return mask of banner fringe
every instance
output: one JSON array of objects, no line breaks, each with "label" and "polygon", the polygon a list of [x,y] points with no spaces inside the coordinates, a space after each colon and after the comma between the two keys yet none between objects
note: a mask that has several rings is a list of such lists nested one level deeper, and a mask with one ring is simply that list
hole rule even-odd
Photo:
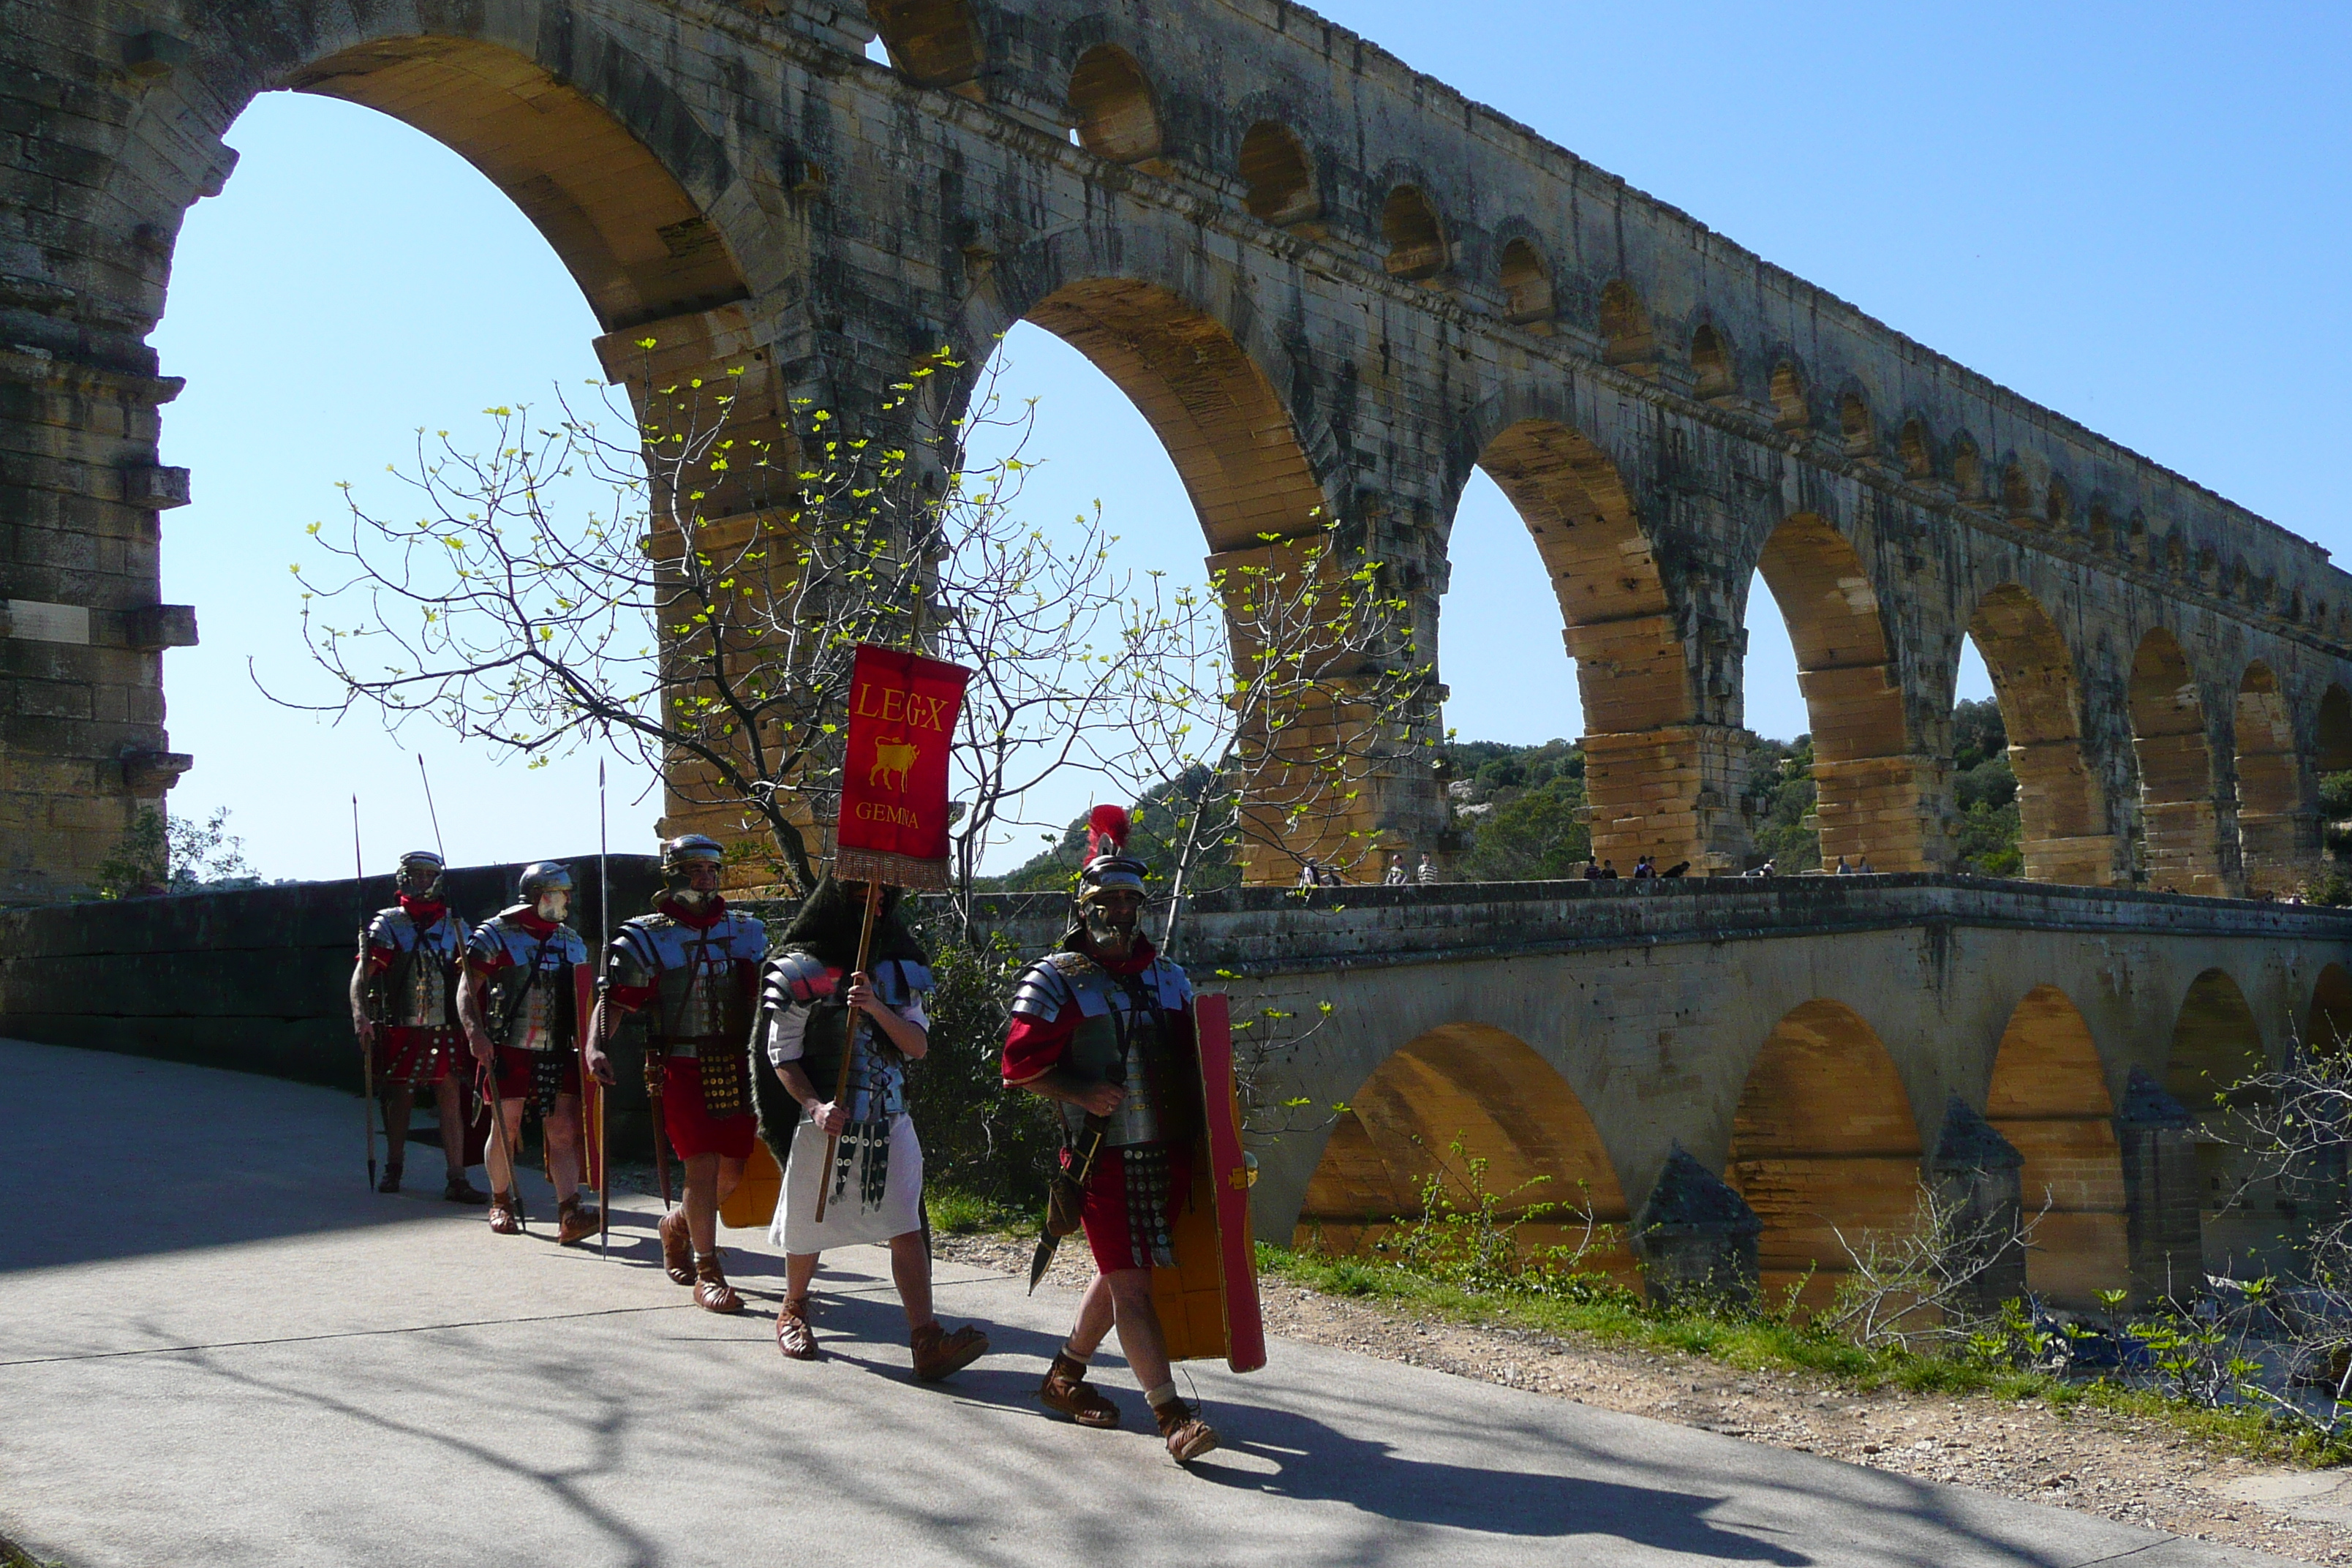
[{"label": "banner fringe", "polygon": [[843,848],[837,849],[832,872],[836,879],[877,882],[886,886],[912,889],[942,890],[949,889],[948,861],[919,858],[892,852]]}]

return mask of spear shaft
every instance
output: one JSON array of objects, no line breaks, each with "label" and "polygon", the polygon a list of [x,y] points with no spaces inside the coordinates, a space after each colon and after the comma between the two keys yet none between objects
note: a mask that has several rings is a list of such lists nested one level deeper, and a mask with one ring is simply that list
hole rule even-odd
[{"label": "spear shaft", "polygon": [[[599,1052],[606,1048],[609,1016],[609,948],[612,926],[609,912],[609,854],[606,805],[605,762],[599,758],[599,930],[596,1026]],[[609,1258],[609,1164],[605,1131],[607,1110],[604,1090],[600,1088],[596,1094],[594,1135],[597,1156],[600,1224],[600,1254]]]},{"label": "spear shaft", "polygon": [[[842,1059],[836,1077],[832,1103],[837,1106],[846,1095],[853,1058],[865,1022],[862,1012],[852,1012],[845,1027]],[[866,897],[855,973],[863,973],[866,969],[881,892],[880,882],[869,879],[866,883]],[[814,1221],[821,1226],[826,1214],[840,1133],[829,1133]]]},{"label": "spear shaft", "polygon": [[[371,1193],[376,1190],[378,1179],[375,1148],[374,1094],[373,1070],[373,1038],[372,1030],[362,1033],[360,1043],[362,1064],[363,1091],[362,1119],[368,1180]],[[362,964],[368,957],[368,926],[363,883],[364,872],[361,842],[358,802],[355,792],[352,796],[355,871],[354,896],[357,908],[358,950]]]}]

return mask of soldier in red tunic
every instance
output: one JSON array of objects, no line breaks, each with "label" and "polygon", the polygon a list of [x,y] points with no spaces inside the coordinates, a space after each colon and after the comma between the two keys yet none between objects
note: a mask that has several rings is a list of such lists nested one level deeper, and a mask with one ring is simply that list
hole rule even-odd
[{"label": "soldier in red tunic", "polygon": [[442,888],[443,860],[432,851],[417,850],[402,856],[395,879],[397,903],[374,914],[352,976],[349,999],[361,1047],[371,1054],[382,1095],[388,1159],[379,1191],[396,1194],[401,1187],[409,1120],[418,1088],[429,1088],[434,1093],[446,1171],[444,1196],[447,1201],[481,1205],[488,1197],[467,1180],[462,1083],[454,1071],[464,1046],[455,1007],[459,970],[469,932],[465,921],[446,908]]},{"label": "soldier in red tunic", "polygon": [[697,1305],[717,1313],[741,1312],[744,1302],[726,1279],[716,1239],[718,1210],[741,1178],[756,1133],[749,1055],[759,971],[767,948],[763,922],[729,908],[719,891],[724,847],[706,836],[687,834],[661,846],[665,890],[654,911],[625,922],[606,952],[606,991],[586,1058],[589,1070],[603,1080],[611,1075],[602,1045],[617,1017],[625,1016],[642,1039],[649,1094],[662,1119],[664,1134],[686,1168],[683,1201],[657,1226],[667,1273],[675,1283],[692,1286]]},{"label": "soldier in red tunic", "polygon": [[519,1234],[525,1217],[512,1164],[527,1109],[538,1115],[558,1198],[559,1240],[566,1246],[597,1235],[601,1222],[598,1209],[583,1204],[579,1190],[584,1176],[574,970],[590,960],[584,942],[566,921],[573,884],[568,868],[551,861],[526,865],[519,880],[519,902],[477,928],[469,940],[457,1010],[474,1056],[493,1079],[504,1114],[486,1153],[493,1189],[488,1217],[494,1233]]},{"label": "soldier in red tunic", "polygon": [[1201,1092],[1191,1016],[1192,986],[1181,967],[1161,958],[1139,929],[1147,867],[1121,852],[1129,826],[1125,811],[1097,807],[1074,921],[1059,950],[1029,967],[1018,980],[1002,1063],[1003,1081],[1058,1101],[1066,1127],[1065,1170],[1088,1169],[1080,1218],[1098,1272],[1081,1301],[1076,1324],[1038,1392],[1043,1404],[1085,1426],[1115,1427],[1120,1419],[1115,1405],[1085,1381],[1088,1359],[1113,1327],[1173,1458],[1189,1461],[1217,1447],[1217,1434],[1175,1393],[1164,1333],[1150,1295],[1153,1266],[1171,1267],[1173,1215],[1190,1188]]}]

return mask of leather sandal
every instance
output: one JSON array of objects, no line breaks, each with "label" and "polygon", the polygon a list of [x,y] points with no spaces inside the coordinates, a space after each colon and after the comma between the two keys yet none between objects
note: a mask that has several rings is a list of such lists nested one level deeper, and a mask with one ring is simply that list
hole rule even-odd
[{"label": "leather sandal", "polygon": [[575,1194],[559,1203],[559,1245],[571,1245],[598,1235],[602,1222],[600,1212],[595,1208],[583,1206],[582,1197]]},{"label": "leather sandal", "polygon": [[401,1163],[394,1162],[386,1164],[376,1190],[381,1194],[398,1194],[401,1190],[404,1166]]},{"label": "leather sandal", "polygon": [[916,1379],[928,1382],[941,1380],[961,1370],[987,1352],[991,1345],[985,1334],[974,1325],[966,1325],[950,1333],[936,1321],[911,1330],[912,1370]]},{"label": "leather sandal", "polygon": [[514,1235],[522,1233],[524,1214],[517,1194],[510,1191],[494,1191],[490,1196],[486,1216],[492,1232],[501,1235]]},{"label": "leather sandal", "polygon": [[1181,1398],[1173,1398],[1166,1404],[1153,1407],[1154,1416],[1171,1458],[1180,1463],[1189,1462],[1216,1448],[1219,1445],[1218,1434]]},{"label": "leather sandal", "polygon": [[794,1300],[788,1299],[781,1306],[777,1314],[776,1333],[779,1349],[787,1358],[803,1361],[814,1361],[820,1357],[807,1315],[807,1303],[805,1298]]},{"label": "leather sandal", "polygon": [[1117,1428],[1120,1423],[1118,1409],[1107,1397],[1086,1383],[1087,1365],[1065,1352],[1057,1352],[1037,1395],[1048,1408],[1067,1416],[1080,1426],[1100,1429]]},{"label": "leather sandal", "polygon": [[742,1300],[726,1279],[719,1254],[715,1250],[696,1258],[694,1299],[697,1305],[709,1311],[724,1314],[740,1313],[745,1308]]},{"label": "leather sandal", "polygon": [[657,1225],[657,1233],[660,1239],[665,1271],[672,1281],[682,1286],[694,1286],[697,1282],[690,1237],[684,1210],[680,1207],[668,1212]]},{"label": "leather sandal", "polygon": [[473,1186],[462,1173],[448,1176],[443,1194],[445,1201],[464,1205],[485,1205],[489,1201],[488,1194]]}]

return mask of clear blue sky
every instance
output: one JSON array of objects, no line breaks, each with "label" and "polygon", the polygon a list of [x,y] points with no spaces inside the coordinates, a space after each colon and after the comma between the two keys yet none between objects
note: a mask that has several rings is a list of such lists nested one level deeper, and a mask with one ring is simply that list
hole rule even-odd
[{"label": "clear blue sky", "polygon": [[[2352,323],[2345,286],[2352,116],[2352,7],[2308,5],[1565,5],[1507,0],[1448,6],[1339,0],[1332,17],[1921,341],[2339,552],[2352,548],[2340,483]],[[244,156],[223,197],[199,204],[184,230],[158,350],[189,389],[164,415],[165,459],[193,468],[195,504],[164,516],[165,599],[198,606],[204,646],[165,656],[172,739],[198,760],[173,796],[183,815],[223,805],[266,876],[348,875],[348,795],[361,794],[372,864],[429,836],[412,758],[360,720],[334,730],[263,701],[246,673],[310,691],[288,564],[305,556],[304,526],[338,510],[337,479],[378,486],[420,426],[465,427],[477,410],[593,377],[593,319],[551,251],[499,193],[455,155],[396,122],[331,101],[278,93],[253,106],[229,136]],[[1533,742],[1581,728],[1554,607],[1519,523],[1482,478],[1458,521],[1443,658],[1462,736]],[[1041,397],[1036,516],[1051,520],[1100,497],[1137,563],[1198,575],[1201,540],[1172,472],[1147,427],[1107,381],[1046,333],[1025,327],[1007,342],[1011,390]],[[453,858],[469,862],[592,850],[596,837],[593,760],[523,773],[421,730]],[[1806,728],[1785,634],[1760,587],[1750,601],[1749,724],[1783,737]],[[649,848],[656,802],[616,769],[614,847]]]}]

